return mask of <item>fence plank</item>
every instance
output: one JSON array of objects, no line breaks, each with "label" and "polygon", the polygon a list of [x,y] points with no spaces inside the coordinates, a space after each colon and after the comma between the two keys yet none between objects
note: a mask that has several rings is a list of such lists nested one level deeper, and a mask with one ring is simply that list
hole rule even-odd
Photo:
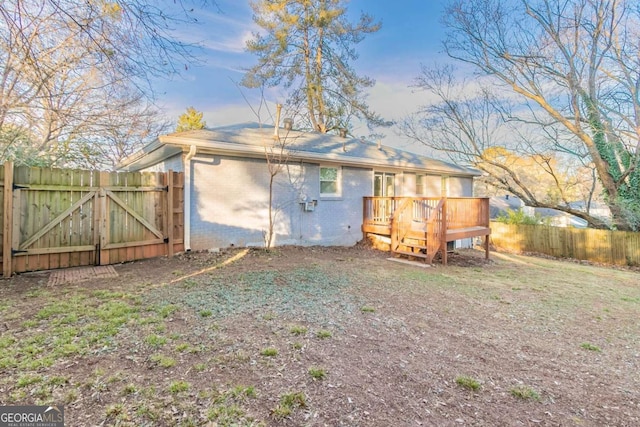
[{"label": "fence plank", "polygon": [[[75,202],[59,215],[42,227],[28,239],[23,242],[20,246],[20,249],[27,249],[36,242],[50,230],[51,230],[59,224],[61,220],[67,217],[75,211],[81,206],[95,195],[94,191],[84,195],[82,198]],[[72,240],[70,246],[76,246]],[[80,222],[79,219],[74,222]],[[72,233],[76,233],[74,230]]]},{"label": "fence plank", "polygon": [[0,239],[0,263],[3,263],[4,255],[4,241],[9,238],[5,238],[5,228],[7,225],[5,219],[6,211],[4,207],[5,201],[5,189],[4,178],[5,170],[4,165],[0,164],[0,177],[3,177],[3,180],[0,184],[2,188],[0,192],[0,209],[2,209],[0,216],[2,220],[2,225],[0,228],[0,233],[2,236]]},{"label": "fence plank", "polygon": [[[135,209],[128,204],[123,200],[112,192],[106,189],[106,194],[118,205],[125,211],[125,213],[130,215],[139,223],[145,226],[147,230],[154,234],[156,237],[161,238],[163,237],[162,231],[157,229],[154,225],[149,222],[143,215],[138,214]],[[139,238],[144,236],[145,232],[139,232],[130,237]],[[136,200],[136,202],[140,203],[140,200]]]},{"label": "fence plank", "polygon": [[[71,203],[71,188],[65,188],[66,186],[70,187],[72,182],[72,177],[69,170],[58,170],[57,177],[57,181],[53,183],[61,186],[58,192],[59,205],[58,207],[60,213]],[[59,228],[60,232],[59,243],[59,247],[68,247],[71,243],[70,239],[71,229],[71,221],[70,217],[66,217],[61,223]],[[60,263],[60,267],[72,267],[71,252],[63,252],[59,254]]]},{"label": "fence plank", "polygon": [[3,165],[3,174],[4,178],[3,187],[3,228],[2,249],[3,271],[3,277],[7,278],[11,276],[13,272],[12,259],[12,249],[13,211],[13,176],[14,170],[13,163],[8,162]]},{"label": "fence plank", "polygon": [[174,172],[174,202],[172,203],[174,207],[174,227],[173,231],[175,240],[179,247],[174,247],[174,250],[179,252],[184,250],[184,198],[185,194],[184,189],[184,173],[178,172]]},{"label": "fence plank", "polygon": [[100,237],[99,246],[100,250],[98,256],[100,265],[108,265],[110,262],[110,251],[105,248],[109,240],[109,235],[110,231],[109,226],[109,219],[107,213],[107,199],[105,190],[103,186],[107,186],[111,184],[111,180],[114,176],[104,172],[100,172],[99,177],[99,184],[101,187],[96,202],[99,205],[97,210],[98,224],[98,232]]},{"label": "fence plank", "polygon": [[[106,264],[175,253],[183,248],[183,218],[184,178],[182,173],[117,173],[59,169],[16,167],[9,163],[5,169],[0,169],[0,175],[5,177],[0,195],[3,224],[0,228],[3,275],[9,276],[14,272],[19,272],[81,265]],[[13,253],[11,248],[22,249],[25,253]]]},{"label": "fence plank", "polygon": [[640,233],[590,229],[565,228],[542,225],[517,225],[491,222],[491,242],[497,249],[511,252],[522,253],[528,252],[544,254],[562,258],[569,258],[607,264],[634,266],[640,265]]},{"label": "fence plank", "polygon": [[171,258],[174,254],[175,235],[174,230],[174,195],[175,191],[174,184],[174,175],[172,169],[163,175],[167,186],[166,203],[162,205],[166,207],[164,212],[165,218],[165,224],[168,240],[168,251],[167,255]]},{"label": "fence plank", "polygon": [[[61,248],[61,234],[62,224],[58,224],[55,231],[53,229],[49,234],[48,232],[49,240],[48,247],[53,249],[56,248]],[[49,200],[52,217],[54,217],[63,210],[60,203],[60,190],[56,191],[53,191]],[[50,253],[49,257],[50,267],[53,268],[59,268],[63,266],[64,251]],[[61,173],[60,169],[51,169],[48,183],[61,182]]]}]

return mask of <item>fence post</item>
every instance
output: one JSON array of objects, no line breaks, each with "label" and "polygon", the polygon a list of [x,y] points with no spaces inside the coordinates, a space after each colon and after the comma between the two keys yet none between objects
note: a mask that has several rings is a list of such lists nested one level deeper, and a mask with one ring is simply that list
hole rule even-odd
[{"label": "fence post", "polygon": [[174,223],[174,174],[173,170],[169,170],[166,174],[167,180],[167,184],[168,188],[166,205],[167,217],[165,222],[167,225],[168,247],[167,253],[168,257],[174,257],[174,240],[175,240]]},{"label": "fence post", "polygon": [[14,166],[12,162],[4,162],[4,177],[3,228],[3,278],[10,278],[13,272],[12,264],[13,220],[13,176]]},{"label": "fence post", "polygon": [[108,236],[109,230],[108,223],[107,200],[105,187],[109,186],[110,182],[110,174],[107,172],[99,172],[99,177],[98,188],[95,199],[97,204],[98,231],[99,247],[99,265],[110,265],[110,250],[105,248],[108,242]]}]

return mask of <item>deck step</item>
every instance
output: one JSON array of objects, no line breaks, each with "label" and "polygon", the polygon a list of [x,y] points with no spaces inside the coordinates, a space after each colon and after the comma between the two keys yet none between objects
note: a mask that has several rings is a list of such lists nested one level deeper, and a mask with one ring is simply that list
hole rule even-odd
[{"label": "deck step", "polygon": [[423,231],[408,230],[404,236],[404,238],[408,238],[422,240],[426,240],[426,233]]},{"label": "deck step", "polygon": [[419,258],[427,258],[427,255],[421,252],[414,253],[414,252],[400,250],[396,250],[392,252],[395,254]]},{"label": "deck step", "polygon": [[428,249],[426,245],[413,243],[407,242],[403,242],[399,244],[402,246],[410,247],[416,249],[424,250]]}]

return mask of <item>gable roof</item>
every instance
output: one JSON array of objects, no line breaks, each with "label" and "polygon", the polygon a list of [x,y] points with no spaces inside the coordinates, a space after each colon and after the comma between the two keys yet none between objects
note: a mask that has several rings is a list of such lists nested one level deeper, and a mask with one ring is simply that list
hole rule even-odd
[{"label": "gable roof", "polygon": [[[479,171],[386,146],[380,145],[363,139],[345,138],[337,135],[308,132],[278,128],[279,137],[289,152],[289,159],[294,160],[321,163],[333,163],[352,166],[376,168],[388,168],[431,172],[459,176],[480,176]],[[265,148],[274,144],[275,127],[251,122],[210,129],[195,130],[164,135],[120,163],[119,170],[138,170],[146,168],[179,153],[189,151],[190,147],[195,146],[200,154],[218,154],[257,158],[265,158]]]}]

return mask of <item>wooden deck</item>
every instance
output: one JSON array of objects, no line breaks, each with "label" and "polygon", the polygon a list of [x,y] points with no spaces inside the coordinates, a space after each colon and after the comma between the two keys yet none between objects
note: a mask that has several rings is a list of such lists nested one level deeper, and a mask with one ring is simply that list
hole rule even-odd
[{"label": "wooden deck", "polygon": [[460,197],[440,198],[416,197],[364,197],[362,232],[366,235],[371,234],[390,238],[390,250],[394,254],[423,259],[428,263],[432,262],[437,253],[441,251],[443,264],[447,265],[447,242],[476,237],[484,237],[485,258],[489,258],[489,198],[464,198]]}]

